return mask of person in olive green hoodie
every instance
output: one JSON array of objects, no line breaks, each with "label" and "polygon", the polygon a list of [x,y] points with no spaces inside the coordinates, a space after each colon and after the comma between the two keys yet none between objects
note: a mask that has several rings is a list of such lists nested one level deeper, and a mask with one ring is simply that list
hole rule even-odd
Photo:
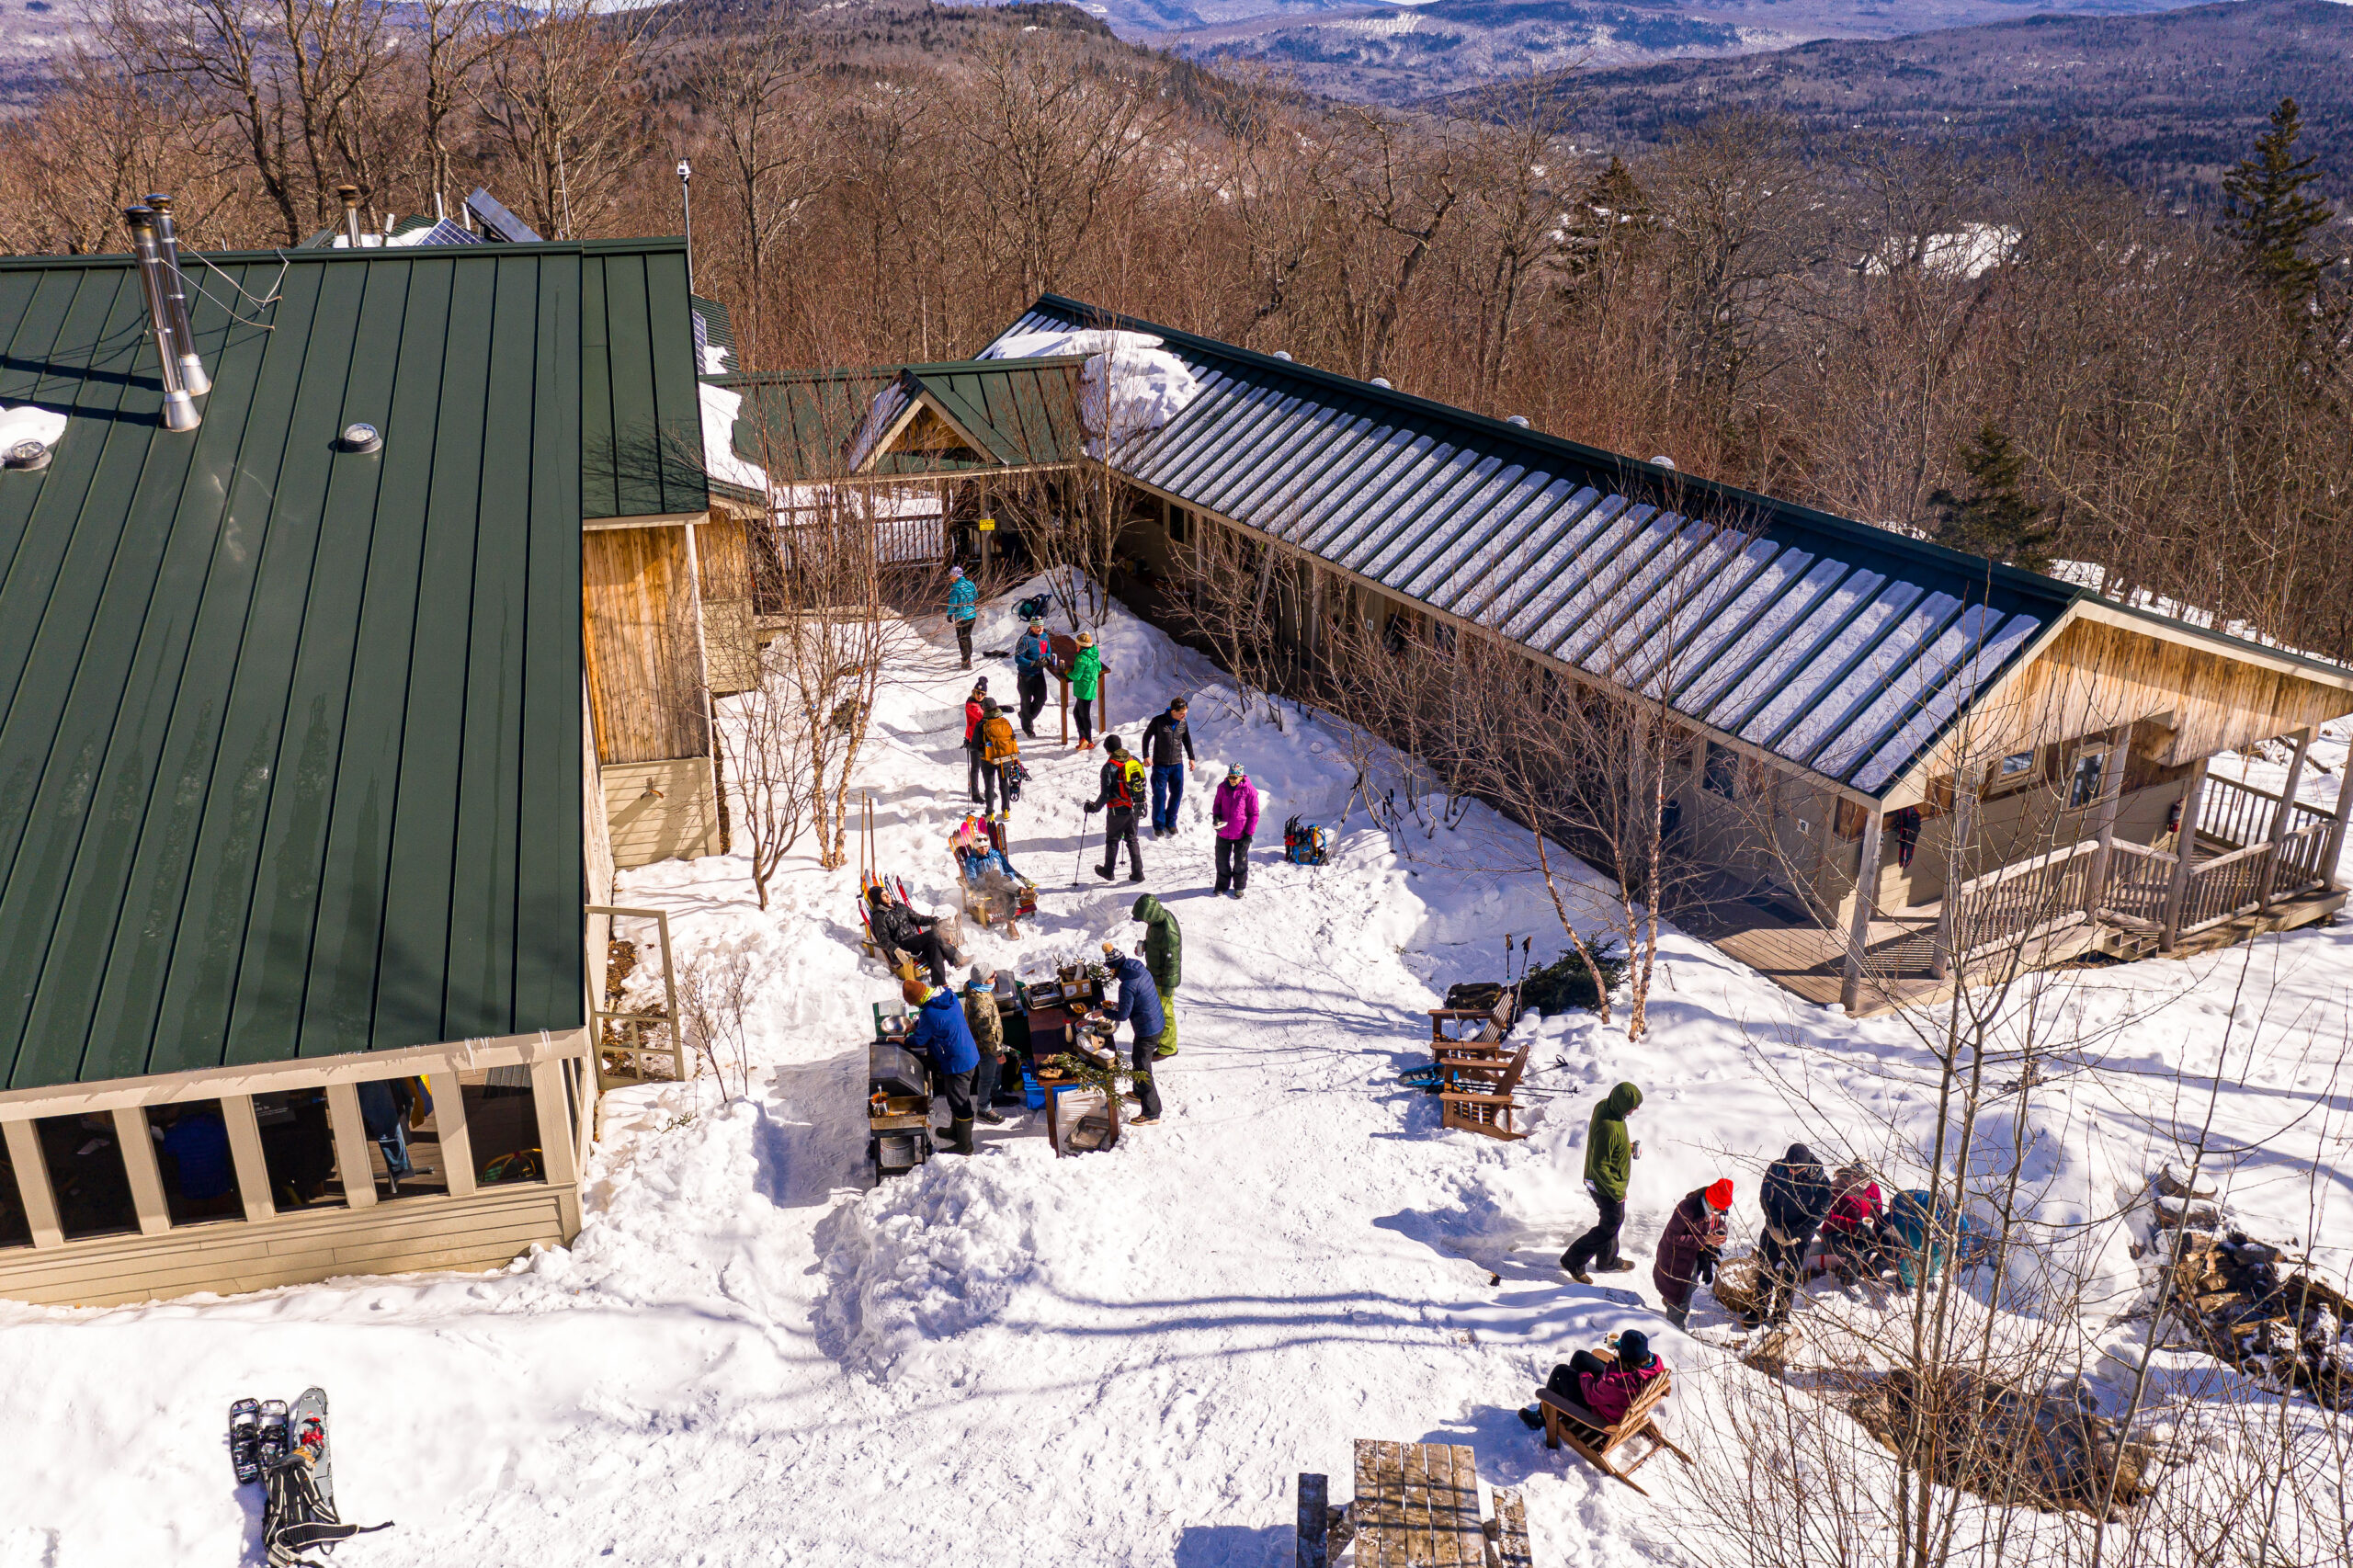
[{"label": "person in olive green hoodie", "polygon": [[1619,1235],[1624,1221],[1633,1151],[1625,1119],[1643,1102],[1641,1090],[1630,1082],[1618,1083],[1591,1115],[1586,1156],[1585,1186],[1595,1200],[1600,1216],[1595,1226],[1574,1242],[1561,1258],[1561,1267],[1580,1284],[1592,1284],[1587,1268],[1595,1266],[1610,1272],[1629,1272],[1636,1266],[1619,1255]]},{"label": "person in olive green hoodie", "polygon": [[1141,894],[1131,908],[1131,918],[1147,924],[1146,938],[1138,948],[1158,993],[1166,1021],[1156,1057],[1177,1054],[1177,1028],[1175,996],[1181,979],[1181,932],[1176,918],[1153,894]]}]

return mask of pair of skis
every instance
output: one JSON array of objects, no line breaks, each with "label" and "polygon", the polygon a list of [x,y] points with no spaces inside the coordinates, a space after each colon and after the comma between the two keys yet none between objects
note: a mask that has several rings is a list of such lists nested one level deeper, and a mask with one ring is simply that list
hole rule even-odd
[{"label": "pair of skis", "polygon": [[229,1444],[235,1478],[240,1484],[258,1483],[267,1473],[298,1456],[308,1463],[313,1483],[331,1506],[333,1500],[331,1456],[327,1437],[327,1395],[315,1385],[306,1391],[290,1406],[286,1401],[241,1399],[232,1404],[229,1415]]}]

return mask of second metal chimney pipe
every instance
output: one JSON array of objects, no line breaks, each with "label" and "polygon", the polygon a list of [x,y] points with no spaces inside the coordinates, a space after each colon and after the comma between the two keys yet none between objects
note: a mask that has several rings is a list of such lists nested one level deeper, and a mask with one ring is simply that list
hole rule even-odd
[{"label": "second metal chimney pipe", "polygon": [[191,396],[204,396],[210,389],[210,381],[197,351],[188,307],[172,211],[174,199],[166,193],[153,193],[146,198],[146,205],[154,212],[156,234],[166,292],[167,319],[176,337],[183,386]]},{"label": "second metal chimney pipe", "polygon": [[200,424],[200,416],[183,381],[174,334],[170,326],[162,275],[163,267],[152,209],[136,204],[123,211],[131,234],[153,339],[157,347],[164,395],[162,421],[166,429],[176,432],[191,431]]},{"label": "second metal chimney pipe", "polygon": [[344,206],[347,246],[355,250],[361,248],[362,233],[359,214],[359,190],[356,185],[341,184],[335,187]]}]

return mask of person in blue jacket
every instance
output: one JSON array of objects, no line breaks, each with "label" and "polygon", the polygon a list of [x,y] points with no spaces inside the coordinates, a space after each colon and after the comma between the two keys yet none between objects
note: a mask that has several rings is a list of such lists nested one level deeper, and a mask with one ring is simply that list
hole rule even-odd
[{"label": "person in blue jacket", "polygon": [[1042,617],[1031,617],[1025,633],[1014,648],[1020,722],[1025,736],[1035,739],[1035,722],[1047,701],[1047,675],[1052,664],[1051,647]]},{"label": "person in blue jacket", "polygon": [[928,1062],[937,1085],[948,1102],[951,1119],[948,1148],[960,1154],[972,1155],[975,1107],[973,1096],[981,1055],[958,998],[948,989],[930,986],[916,979],[903,983],[903,995],[915,1015],[907,1047]]},{"label": "person in blue jacket", "polygon": [[1142,1114],[1131,1119],[1130,1125],[1151,1125],[1160,1119],[1163,1107],[1157,1088],[1154,1060],[1165,1024],[1159,994],[1142,960],[1120,950],[1116,943],[1108,940],[1102,944],[1106,963],[1120,989],[1118,1002],[1106,1016],[1111,1025],[1129,1021],[1133,1028],[1132,1062]]},{"label": "person in blue jacket", "polygon": [[955,628],[963,670],[972,669],[973,625],[977,611],[977,585],[958,565],[949,567],[950,585],[948,599],[947,617]]}]

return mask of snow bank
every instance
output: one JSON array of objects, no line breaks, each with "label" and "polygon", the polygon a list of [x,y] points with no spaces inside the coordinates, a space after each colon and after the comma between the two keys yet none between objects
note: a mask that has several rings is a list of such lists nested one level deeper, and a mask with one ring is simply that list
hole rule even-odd
[{"label": "snow bank", "polygon": [[[1078,330],[1014,334],[1001,338],[983,351],[983,358],[1018,358],[1088,355],[1081,375],[1082,420],[1091,435],[1122,444],[1169,423],[1199,393],[1199,379],[1156,335],[1121,330]],[[1091,455],[1101,456],[1099,442],[1090,443]]]},{"label": "snow bank", "polygon": [[824,1262],[828,1291],[816,1314],[820,1342],[847,1368],[883,1382],[911,1372],[938,1384],[961,1382],[969,1361],[947,1343],[1004,1318],[1017,1300],[1028,1298],[1028,1317],[1051,1316],[1059,1277],[1048,1256],[1084,1260],[1102,1243],[1094,1216],[1120,1202],[1133,1167],[1115,1176],[1116,1160],[1057,1160],[1035,1141],[991,1159],[938,1158],[846,1209]]}]

